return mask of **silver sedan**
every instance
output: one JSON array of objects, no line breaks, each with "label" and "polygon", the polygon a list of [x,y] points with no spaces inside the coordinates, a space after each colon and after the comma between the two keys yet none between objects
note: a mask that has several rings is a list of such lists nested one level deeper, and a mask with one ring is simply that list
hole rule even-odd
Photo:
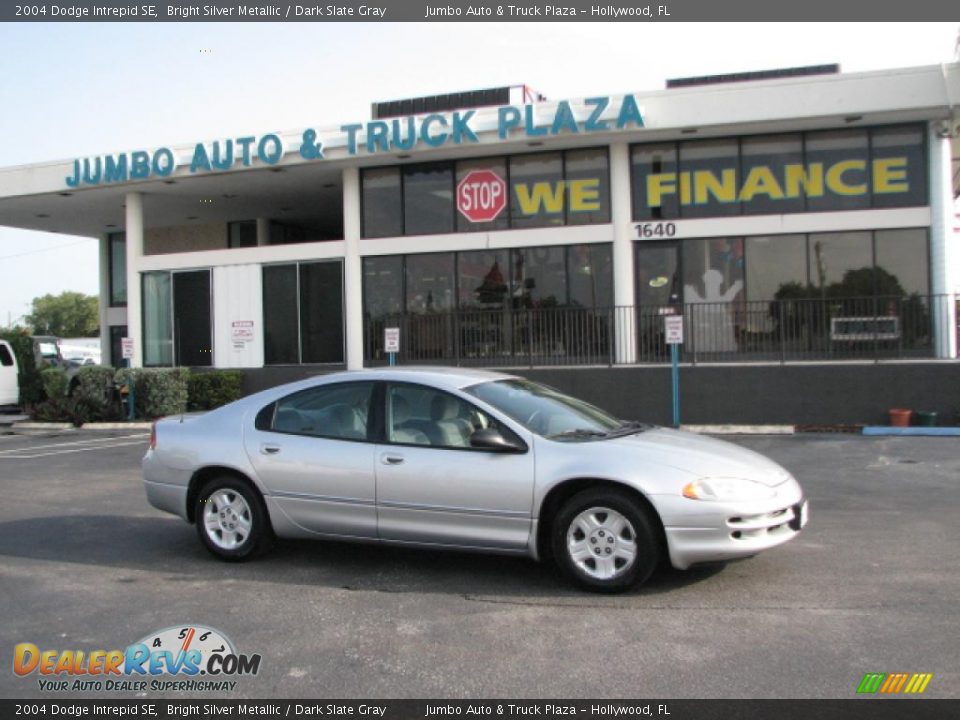
[{"label": "silver sedan", "polygon": [[223,560],[246,560],[266,549],[274,537],[367,541],[520,555],[553,560],[570,580],[589,590],[620,591],[645,581],[662,561],[684,570],[694,564],[745,558],[794,538],[807,520],[807,505],[796,479],[770,459],[735,445],[688,433],[617,419],[599,408],[520,377],[469,369],[407,368],[338,373],[270,389],[202,415],[171,417],[155,423],[142,468],[148,502],[196,525],[201,542]]}]

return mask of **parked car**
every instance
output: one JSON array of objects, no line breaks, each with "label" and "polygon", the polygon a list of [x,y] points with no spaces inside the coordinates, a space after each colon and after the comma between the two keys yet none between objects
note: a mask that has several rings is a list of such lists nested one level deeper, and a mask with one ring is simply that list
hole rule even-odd
[{"label": "parked car", "polygon": [[19,379],[18,375],[19,369],[15,354],[12,347],[8,342],[0,340],[0,408],[7,407],[16,407],[19,403]]},{"label": "parked car", "polygon": [[201,415],[168,418],[155,423],[142,467],[149,503],[195,524],[202,544],[219,559],[246,560],[266,548],[273,537],[368,541],[552,558],[571,580],[590,590],[621,591],[646,580],[662,560],[682,570],[698,563],[747,557],[795,538],[807,519],[807,504],[796,480],[775,462],[740,446],[693,434],[619,419],[583,401],[519,377],[469,369],[395,368],[332,374],[270,389]]}]

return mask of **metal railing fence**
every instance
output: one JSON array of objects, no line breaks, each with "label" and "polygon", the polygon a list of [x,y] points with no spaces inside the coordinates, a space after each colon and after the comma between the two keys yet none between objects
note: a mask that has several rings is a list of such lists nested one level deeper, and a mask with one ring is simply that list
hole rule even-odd
[{"label": "metal railing fence", "polygon": [[944,358],[956,354],[958,299],[952,295],[915,295],[898,297],[820,298],[632,307],[503,308],[394,315],[364,320],[365,365],[387,365],[388,358],[383,349],[383,332],[386,327],[400,327],[401,349],[397,360],[402,364],[437,364],[485,367],[642,364],[669,362],[669,348],[664,341],[664,315],[684,315],[684,341],[680,358],[684,363],[771,362]]}]

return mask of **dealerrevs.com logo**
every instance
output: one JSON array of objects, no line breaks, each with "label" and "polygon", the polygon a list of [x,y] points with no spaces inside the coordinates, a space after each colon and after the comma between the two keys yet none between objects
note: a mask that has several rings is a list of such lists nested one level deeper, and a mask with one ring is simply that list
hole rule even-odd
[{"label": "dealerrevs.com logo", "polygon": [[77,691],[230,691],[236,687],[239,677],[256,675],[260,670],[261,654],[239,654],[233,644],[224,634],[212,628],[196,625],[170,627],[151,634],[121,650],[40,649],[38,645],[28,642],[17,644],[14,649],[13,672],[22,678],[37,675],[39,690],[52,692]]}]

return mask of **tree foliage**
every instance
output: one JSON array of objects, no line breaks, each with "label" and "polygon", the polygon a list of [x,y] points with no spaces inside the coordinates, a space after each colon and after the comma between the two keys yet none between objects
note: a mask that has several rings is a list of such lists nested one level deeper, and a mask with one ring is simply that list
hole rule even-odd
[{"label": "tree foliage", "polygon": [[65,291],[57,295],[49,294],[32,299],[32,312],[25,318],[35,335],[50,335],[60,337],[94,337],[99,333],[98,297],[71,291]]}]

